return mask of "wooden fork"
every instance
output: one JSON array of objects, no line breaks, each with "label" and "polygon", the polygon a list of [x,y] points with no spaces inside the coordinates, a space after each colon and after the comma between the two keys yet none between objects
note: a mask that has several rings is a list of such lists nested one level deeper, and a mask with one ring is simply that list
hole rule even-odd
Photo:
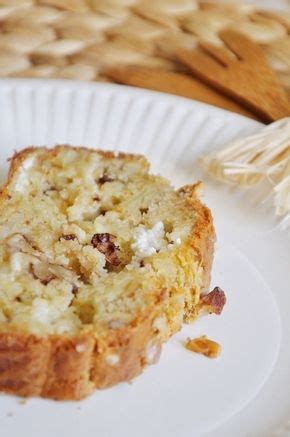
[{"label": "wooden fork", "polygon": [[121,66],[117,67],[108,67],[105,72],[108,77],[119,83],[145,88],[195,99],[213,105],[235,112],[239,113],[248,117],[258,119],[254,114],[236,102],[195,78],[180,73],[152,68],[136,66]]},{"label": "wooden fork", "polygon": [[286,94],[272,70],[268,65],[263,52],[260,47],[245,36],[232,30],[225,30],[220,33],[221,38],[225,44],[226,48],[218,47],[208,43],[202,43],[200,49],[193,52],[188,50],[182,49],[176,53],[178,60],[184,63],[191,71],[195,75],[203,81],[209,84],[218,90],[231,97],[260,116],[265,122],[270,122],[290,115],[290,105]]}]

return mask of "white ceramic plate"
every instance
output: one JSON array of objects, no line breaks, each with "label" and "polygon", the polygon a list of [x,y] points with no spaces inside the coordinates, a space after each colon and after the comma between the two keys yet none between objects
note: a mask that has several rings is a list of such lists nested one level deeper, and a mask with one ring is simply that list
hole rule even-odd
[{"label": "white ceramic plate", "polygon": [[[290,332],[290,301],[289,240],[287,235],[275,229],[271,214],[250,195],[244,196],[215,183],[202,174],[197,163],[198,157],[240,135],[250,134],[262,127],[258,123],[237,115],[186,99],[130,88],[104,84],[87,84],[61,81],[5,80],[0,83],[0,141],[1,175],[5,179],[7,167],[6,159],[16,150],[28,145],[50,145],[64,143],[140,153],[144,153],[152,163],[153,170],[167,176],[178,186],[202,178],[206,183],[205,200],[213,211],[218,238],[212,283],[226,290],[228,302],[222,315],[205,317],[193,325],[184,327],[165,347],[159,364],[147,368],[144,373],[131,384],[123,384],[108,390],[95,392],[91,397],[79,403],[60,403],[39,399],[31,399],[24,406],[17,398],[1,395],[0,400],[1,436],[10,437],[58,436],[64,434],[71,436],[109,436],[128,437],[197,436],[207,433],[214,436],[263,436],[286,430],[285,418],[290,411],[290,396],[288,392],[290,376],[290,355],[288,343]],[[189,352],[181,345],[187,336],[195,336],[205,334],[221,343],[223,349],[220,358],[213,360]],[[281,349],[281,319],[283,330]]]}]

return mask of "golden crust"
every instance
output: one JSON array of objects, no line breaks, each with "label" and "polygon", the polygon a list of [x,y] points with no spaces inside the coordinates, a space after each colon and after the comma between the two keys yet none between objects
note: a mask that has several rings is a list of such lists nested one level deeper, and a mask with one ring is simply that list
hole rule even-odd
[{"label": "golden crust", "polygon": [[203,275],[201,293],[205,292],[209,289],[211,271],[213,259],[214,246],[215,240],[215,233],[214,229],[212,216],[210,210],[204,205],[195,197],[189,199],[193,209],[196,211],[199,218],[197,221],[190,239],[190,244],[194,249],[198,260],[203,270]]},{"label": "golden crust", "polygon": [[[193,296],[199,295],[207,292],[209,288],[211,276],[211,271],[214,253],[215,236],[215,232],[212,215],[210,211],[197,197],[197,192],[200,186],[200,182],[196,183],[191,185],[187,185],[179,189],[179,192],[186,197],[189,210],[194,210],[197,218],[187,243],[191,250],[190,252],[201,267],[202,269],[202,283],[199,294],[194,287],[192,291]],[[193,321],[198,315],[198,302],[193,300],[192,304],[188,303],[185,309],[184,320],[187,322]]]},{"label": "golden crust", "polygon": [[[50,335],[42,337],[27,333],[11,332],[0,332],[0,391],[27,397],[38,396],[61,400],[79,400],[90,394],[96,388],[105,388],[122,381],[129,381],[140,373],[146,365],[152,363],[158,359],[161,348],[161,341],[157,337],[153,326],[154,320],[164,312],[163,297],[170,290],[163,290],[156,299],[155,305],[142,314],[129,326],[108,330],[96,338],[94,332],[90,330],[84,334],[73,337],[58,335]],[[215,236],[211,212],[196,198],[196,185],[183,187],[179,192],[186,197],[189,210],[194,210],[197,218],[191,235],[183,250],[188,250],[203,269],[202,286],[202,291],[206,291],[209,285]],[[19,165],[34,148],[28,148],[14,155],[12,159],[8,180],[1,193],[2,201],[7,194],[7,188],[15,171]],[[185,320],[191,320],[197,315],[194,311],[194,306],[185,309]],[[110,152],[100,152],[109,158],[116,155]],[[118,154],[120,158],[128,158],[128,154]],[[136,159],[136,155],[129,155],[130,159]],[[191,291],[195,296],[195,289]]]},{"label": "golden crust", "polygon": [[[144,366],[154,361],[155,356],[159,355],[161,347],[160,343],[150,344],[154,334],[152,325],[153,321],[158,314],[158,304],[156,309],[146,314],[129,327],[109,331],[100,339],[95,339],[94,334],[90,332],[84,335],[69,338],[64,336],[49,336],[42,338],[29,334],[13,332],[9,333],[0,333],[0,390],[9,393],[26,397],[37,396],[62,400],[79,400],[90,394],[94,388],[105,388],[122,381],[130,381],[141,372]],[[118,355],[119,361],[115,366],[107,358]],[[153,357],[150,349],[148,352],[148,344],[153,350]]]}]

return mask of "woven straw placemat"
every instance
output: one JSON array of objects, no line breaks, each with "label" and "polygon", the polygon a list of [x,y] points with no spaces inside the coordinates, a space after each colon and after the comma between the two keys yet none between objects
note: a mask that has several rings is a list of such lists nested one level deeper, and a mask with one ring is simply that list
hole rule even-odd
[{"label": "woven straw placemat", "polygon": [[222,44],[217,32],[226,27],[232,27],[247,35],[262,46],[271,65],[278,75],[283,86],[290,92],[290,13],[263,11],[252,5],[234,1],[158,0],[0,0],[0,77],[21,77],[60,78],[103,81],[109,81],[105,73],[106,67],[117,66],[123,64],[138,65],[169,70],[180,70],[179,64],[175,61],[173,53],[178,47],[194,48],[200,40],[209,41],[218,45]]}]

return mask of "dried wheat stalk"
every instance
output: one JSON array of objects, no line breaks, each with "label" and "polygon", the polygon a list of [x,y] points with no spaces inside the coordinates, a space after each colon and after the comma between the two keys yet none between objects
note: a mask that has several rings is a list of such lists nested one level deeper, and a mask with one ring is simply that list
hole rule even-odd
[{"label": "dried wheat stalk", "polygon": [[276,215],[283,218],[283,223],[289,225],[290,219],[290,118],[285,118],[263,128],[256,134],[251,136],[235,140],[220,151],[211,153],[202,159],[202,164],[210,174],[220,181],[230,184],[240,186],[251,186],[266,181],[268,186],[269,196],[273,197]]},{"label": "dried wheat stalk", "polygon": [[290,91],[290,14],[259,11],[254,6],[235,1],[175,0],[0,0],[0,76],[25,77],[51,77],[90,80],[110,80],[104,76],[105,67],[123,64],[132,64],[160,68],[167,70],[175,70],[180,68],[174,59],[174,52],[177,47],[194,48],[200,40],[222,45],[218,32],[225,27],[233,26],[252,38],[263,46],[270,63],[277,72],[284,87]]}]

